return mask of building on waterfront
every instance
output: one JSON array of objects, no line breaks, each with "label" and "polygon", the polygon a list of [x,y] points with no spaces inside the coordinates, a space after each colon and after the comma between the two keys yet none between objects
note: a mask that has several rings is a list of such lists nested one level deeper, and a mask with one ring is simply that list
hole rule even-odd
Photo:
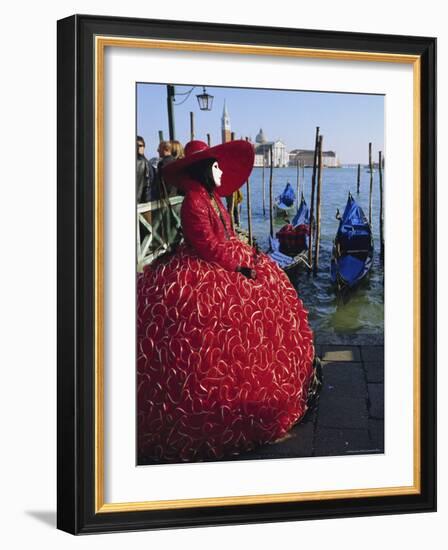
[{"label": "building on waterfront", "polygon": [[[313,166],[314,158],[314,150],[293,149],[289,154],[289,165],[297,165],[298,162],[302,163],[306,166]],[[336,153],[333,151],[322,151],[322,161],[324,167],[333,168],[340,167],[340,163]]]},{"label": "building on waterfront", "polygon": [[271,141],[267,141],[262,129],[261,128],[255,139],[256,144],[255,147],[255,157],[254,166],[263,166],[263,162],[265,166],[270,165],[270,151],[272,146],[272,162],[274,167],[283,167],[288,166],[288,162],[289,160],[285,145],[281,140]]},{"label": "building on waterfront", "polygon": [[229,114],[227,108],[225,100],[224,102],[223,112],[222,114],[221,121],[221,125],[222,143],[225,143],[231,141],[231,127]]},{"label": "building on waterfront", "polygon": [[263,144],[267,142],[266,138],[265,137],[264,133],[262,129],[261,128],[259,132],[257,135],[255,140],[257,144]]}]

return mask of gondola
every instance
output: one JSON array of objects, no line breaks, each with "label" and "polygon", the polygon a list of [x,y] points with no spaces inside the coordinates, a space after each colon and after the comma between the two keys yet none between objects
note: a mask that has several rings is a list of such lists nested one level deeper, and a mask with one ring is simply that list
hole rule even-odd
[{"label": "gondola", "polygon": [[283,191],[280,195],[276,197],[273,208],[274,216],[281,219],[290,219],[294,212],[294,204],[296,197],[293,189],[290,183],[288,181]]},{"label": "gondola", "polygon": [[333,284],[337,285],[338,290],[342,291],[355,288],[368,274],[372,265],[374,248],[372,234],[370,225],[363,211],[349,192],[347,203],[343,214],[341,218],[334,242],[331,263],[331,280]]},{"label": "gondola", "polygon": [[279,250],[285,254],[293,256],[308,250],[310,227],[309,216],[310,218],[309,210],[302,193],[300,205],[293,219],[291,224],[286,224],[277,232],[276,236],[279,241]]},{"label": "gondola", "polygon": [[310,218],[310,214],[309,209],[302,193],[301,197],[301,201],[296,213],[291,224],[295,227],[305,226],[308,227],[308,234],[309,232]]},{"label": "gondola", "polygon": [[302,264],[308,267],[307,254],[309,244],[310,220],[309,210],[302,193],[300,205],[293,220],[293,223],[284,225],[276,234],[276,238],[270,237],[270,250],[269,254],[272,259],[278,263],[281,268],[287,271]]}]

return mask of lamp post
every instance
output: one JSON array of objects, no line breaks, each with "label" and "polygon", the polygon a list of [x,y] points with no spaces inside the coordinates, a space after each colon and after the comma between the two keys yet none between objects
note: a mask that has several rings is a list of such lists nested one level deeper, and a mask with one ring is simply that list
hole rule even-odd
[{"label": "lamp post", "polygon": [[169,136],[170,141],[175,139],[175,132],[174,117],[173,108],[175,96],[175,89],[174,85],[167,85],[167,102],[168,114]]},{"label": "lamp post", "polygon": [[[174,111],[175,99],[176,95],[185,95],[187,96],[179,105],[186,101],[195,87],[191,88],[187,93],[176,94],[175,87],[174,85],[167,85],[167,104],[168,116],[169,138],[171,140],[175,140],[175,132]],[[212,109],[214,96],[207,93],[204,86],[202,94],[197,94],[197,98],[200,110],[205,111],[211,111]]]}]

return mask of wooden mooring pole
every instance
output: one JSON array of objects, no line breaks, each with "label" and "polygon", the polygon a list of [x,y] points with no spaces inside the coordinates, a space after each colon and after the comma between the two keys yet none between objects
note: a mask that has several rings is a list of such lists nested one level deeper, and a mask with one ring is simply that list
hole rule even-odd
[{"label": "wooden mooring pole", "polygon": [[273,201],[274,203],[273,194],[273,155],[272,146],[271,144],[269,151],[270,176],[269,181],[269,195],[270,201],[269,199],[270,211],[270,234],[273,239],[274,237],[274,233],[273,210]]},{"label": "wooden mooring pole", "polygon": [[297,158],[297,195],[297,204],[299,204],[299,200],[300,182],[300,168],[299,159]]},{"label": "wooden mooring pole", "polygon": [[379,183],[380,199],[379,214],[380,236],[380,258],[384,263],[384,248],[383,225],[383,184],[382,161],[382,153],[383,152],[379,151]]},{"label": "wooden mooring pole", "polygon": [[207,133],[207,143],[210,148],[211,145],[211,137],[209,133]]},{"label": "wooden mooring pole", "polygon": [[302,173],[302,196],[306,195],[305,194],[305,161],[301,160],[300,163],[300,169]]},{"label": "wooden mooring pole", "polygon": [[[232,193],[230,196],[226,197],[227,207],[229,214],[231,222],[231,226],[233,230],[237,224],[237,220],[235,218],[235,193]],[[231,132],[231,141],[233,141],[235,137],[235,136],[234,132]]]},{"label": "wooden mooring pole", "polygon": [[[252,226],[251,205],[251,197],[250,178],[248,178],[246,183],[247,205],[248,227],[248,231],[249,245],[252,246],[253,242]],[[246,141],[249,141],[248,137],[246,137]]]},{"label": "wooden mooring pole", "polygon": [[266,212],[265,195],[265,154],[263,151],[263,157],[262,176],[262,198],[263,214],[264,218],[266,216]]},{"label": "wooden mooring pole", "polygon": [[371,226],[372,222],[372,204],[373,182],[373,173],[372,152],[372,143],[369,143],[369,162],[370,180],[369,201],[369,223]]},{"label": "wooden mooring pole", "polygon": [[357,173],[357,192],[358,196],[360,192],[360,180],[361,166],[362,165],[358,164]]},{"label": "wooden mooring pole", "polygon": [[190,112],[190,140],[194,140],[195,136],[194,129],[194,113],[192,112]]},{"label": "wooden mooring pole", "polygon": [[319,263],[320,232],[321,210],[321,200],[322,178],[323,171],[322,158],[322,151],[323,137],[322,135],[319,136],[318,153],[318,182],[317,187],[316,210],[316,219],[315,242],[314,265],[313,270],[314,274],[318,271]]},{"label": "wooden mooring pole", "polygon": [[235,205],[235,193],[232,193],[231,197],[230,195],[230,200],[228,200],[228,210],[231,222],[231,226],[233,230],[234,229],[236,224],[235,215],[234,217]]},{"label": "wooden mooring pole", "polygon": [[312,248],[313,240],[314,218],[314,206],[315,198],[316,176],[316,171],[317,157],[319,142],[319,127],[316,127],[315,145],[313,166],[312,179],[311,193],[310,210],[310,228],[309,243],[308,258],[308,262],[310,269],[313,264],[313,257]]}]

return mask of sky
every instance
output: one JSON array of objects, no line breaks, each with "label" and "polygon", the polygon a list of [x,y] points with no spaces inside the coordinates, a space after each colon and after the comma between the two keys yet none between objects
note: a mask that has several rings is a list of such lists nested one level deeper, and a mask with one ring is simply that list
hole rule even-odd
[{"label": "sky", "polygon": [[[200,111],[196,95],[202,93],[202,86],[198,85],[189,96],[183,95],[191,89],[194,84],[186,85],[176,85],[176,97],[174,111],[176,137],[183,145],[190,140],[190,111],[194,111],[195,139],[206,141],[206,133],[211,134],[211,146],[221,142],[221,119],[225,100],[227,106],[232,130],[236,139],[248,137],[254,140],[261,127],[268,141],[283,140],[288,152],[294,149],[314,149],[315,130],[318,125],[323,138],[323,151],[334,150],[342,164],[368,163],[368,144],[372,141],[373,161],[377,160],[379,151],[384,151],[384,96],[378,95],[242,88],[231,88],[207,86],[206,91],[214,97],[212,111]],[[163,130],[164,138],[168,139],[167,89],[165,84],[137,83],[137,134],[145,137],[147,157],[157,156],[158,131]]]}]

